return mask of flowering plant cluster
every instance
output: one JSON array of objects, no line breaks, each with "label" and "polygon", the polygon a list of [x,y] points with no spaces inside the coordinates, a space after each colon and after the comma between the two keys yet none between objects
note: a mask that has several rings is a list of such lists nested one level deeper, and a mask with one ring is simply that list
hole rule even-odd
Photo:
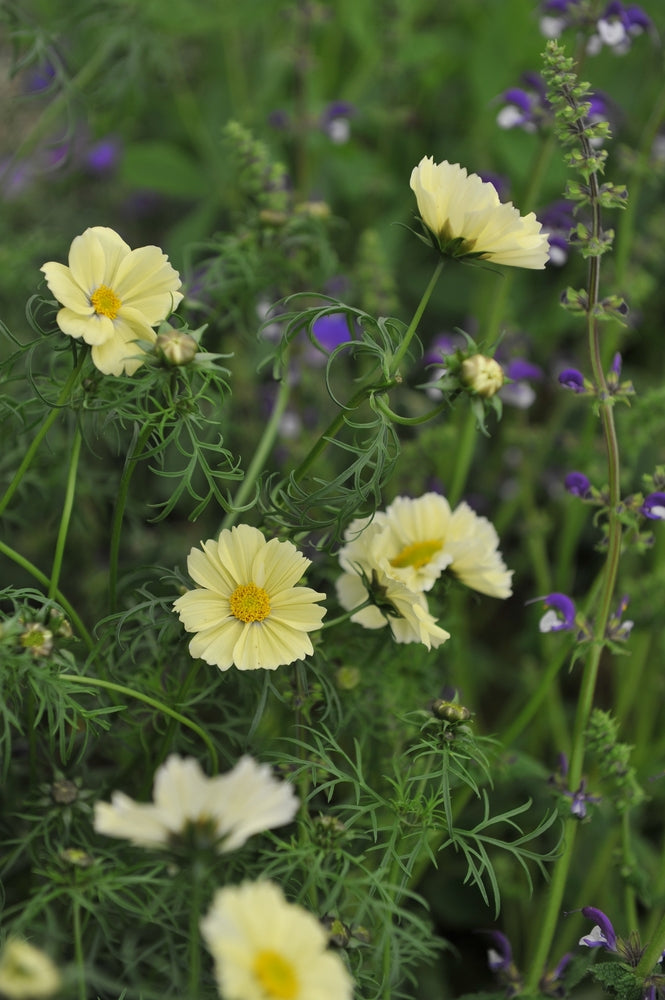
[{"label": "flowering plant cluster", "polygon": [[8,6],[8,133],[0,142],[0,189],[11,239],[1,253],[0,398],[5,436],[0,455],[0,999],[393,1000],[586,996],[589,978],[616,1000],[665,1000],[664,740],[661,731],[665,393],[659,337],[664,291],[661,128],[665,112],[659,6],[585,0],[490,4],[480,17],[462,0],[435,8],[367,4],[229,5],[133,5],[130,17],[109,0],[77,0],[58,13],[34,3]]}]

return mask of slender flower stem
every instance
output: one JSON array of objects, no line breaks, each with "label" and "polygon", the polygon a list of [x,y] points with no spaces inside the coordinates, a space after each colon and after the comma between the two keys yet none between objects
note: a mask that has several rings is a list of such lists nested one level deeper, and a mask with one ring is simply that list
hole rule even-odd
[{"label": "slender flower stem", "polygon": [[477,421],[474,412],[470,410],[464,414],[461,435],[456,451],[453,479],[448,490],[448,499],[451,507],[455,507],[460,500],[464,491],[475,450]]},{"label": "slender flower stem", "polygon": [[77,472],[82,440],[81,429],[77,426],[72,447],[64,504],[55,549],[53,565],[48,593],[49,598],[53,598],[57,590],[68,530],[70,522],[75,492]]},{"label": "slender flower stem", "polygon": [[[94,649],[94,643],[89,633],[74,608],[57,588],[51,596],[63,609],[90,651]],[[49,586],[50,579],[28,560],[23,557],[22,555],[0,541],[0,553],[6,556],[29,573],[45,587]]]},{"label": "slender flower stem", "polygon": [[106,689],[141,701],[162,712],[195,732],[205,744],[211,759],[212,774],[218,773],[219,764],[216,750],[208,734],[196,723],[172,709],[162,702],[132,688],[102,679],[74,674],[59,674],[60,679],[78,684]]},{"label": "slender flower stem", "polygon": [[442,256],[437,263],[435,270],[415,312],[410,324],[405,333],[401,343],[392,358],[389,370],[391,375],[394,376],[398,374],[400,366],[408,350],[412,339],[415,334],[423,314],[428,303],[435,288],[445,263],[445,259]]},{"label": "slender flower stem", "polygon": [[133,444],[127,456],[119,485],[112,526],[109,559],[109,604],[111,612],[116,611],[117,597],[118,563],[122,524],[131,480],[132,476],[139,461],[152,431],[153,430],[149,422],[140,433],[136,427]]},{"label": "slender flower stem", "polygon": [[87,993],[81,925],[80,912],[80,903],[78,898],[74,896],[73,903],[73,931],[75,960],[77,969],[78,989],[78,994],[79,1000],[86,1000]]},{"label": "slender flower stem", "polygon": [[[568,779],[570,789],[578,788],[582,777],[585,749],[585,736],[592,708],[597,678],[607,625],[611,612],[621,550],[622,528],[617,512],[620,499],[620,460],[612,404],[602,364],[598,326],[595,309],[599,299],[600,277],[600,255],[589,256],[587,323],[588,346],[600,410],[601,425],[606,447],[609,485],[608,498],[607,552],[594,621],[594,633],[584,667],[574,726]],[[564,848],[555,866],[549,890],[538,945],[531,966],[526,988],[527,993],[535,994],[548,957],[559,916],[573,854],[578,822],[572,815],[566,821],[564,831]],[[598,174],[592,171],[588,177],[589,199],[592,211],[592,240],[599,241],[601,234]],[[592,151],[586,136],[582,135],[580,141],[586,162],[591,162]],[[575,98],[567,94],[571,108],[576,106]]]},{"label": "slender flower stem", "polygon": [[229,529],[235,524],[244,504],[249,497],[265,465],[274,444],[288,401],[290,392],[289,378],[285,376],[280,383],[270,418],[242,482],[234,499],[234,508],[227,513],[222,522],[222,529]]},{"label": "slender flower stem", "polygon": [[50,412],[37,432],[12,480],[0,501],[0,513],[1,515],[11,500],[23,477],[30,466],[44,438],[69,399],[71,391],[79,376],[87,355],[83,352],[75,367],[70,374],[65,384],[61,390]]},{"label": "slender flower stem", "polygon": [[645,976],[649,974],[659,960],[662,953],[665,949],[665,914],[663,914],[661,920],[645,950],[636,968],[637,975]]}]

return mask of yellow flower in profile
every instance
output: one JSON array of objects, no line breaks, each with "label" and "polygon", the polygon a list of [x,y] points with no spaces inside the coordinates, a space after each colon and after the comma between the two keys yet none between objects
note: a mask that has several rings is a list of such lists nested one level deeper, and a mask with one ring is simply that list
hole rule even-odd
[{"label": "yellow flower in profile", "polygon": [[549,246],[547,234],[543,233],[534,213],[522,217],[512,203],[501,203],[494,186],[457,164],[450,164],[447,160],[437,165],[431,157],[424,157],[411,174],[410,185],[416,196],[419,211],[423,221],[435,237],[442,252],[457,257],[472,255],[494,263],[534,269],[543,269],[548,259]]},{"label": "yellow flower in profile", "polygon": [[294,818],[299,802],[289,782],[276,780],[268,766],[259,764],[249,756],[242,757],[230,772],[213,778],[206,777],[195,759],[171,755],[155,774],[152,803],[138,803],[120,791],[113,792],[111,803],[99,802],[95,803],[94,824],[96,832],[112,837],[127,839],[138,846],[151,847],[167,846],[193,830],[207,843],[224,853],[239,848],[254,834],[286,824]]},{"label": "yellow flower in profile", "polygon": [[512,571],[508,571],[498,548],[499,539],[495,528],[487,518],[477,515],[468,504],[462,502],[455,509],[450,518],[448,535],[446,541],[446,550],[452,557],[449,569],[467,586],[486,595],[502,599],[512,595]]},{"label": "yellow flower in profile", "polygon": [[349,611],[365,602],[371,596],[367,585],[371,585],[372,597],[378,603],[366,607],[351,616],[351,621],[369,629],[378,629],[388,625],[397,643],[421,642],[429,649],[442,645],[451,635],[439,626],[429,612],[424,593],[411,589],[391,571],[385,545],[385,513],[368,523],[366,519],[355,519],[345,533],[347,544],[340,550],[339,559],[343,572],[336,582],[337,595],[342,607]]},{"label": "yellow flower in profile", "polygon": [[326,610],[317,604],[327,596],[305,586],[296,586],[311,563],[291,542],[274,538],[268,541],[258,529],[247,525],[240,525],[221,532],[218,541],[210,540],[191,550],[188,559],[188,572],[199,588],[189,591],[175,601],[174,607],[187,631],[196,633],[189,646],[190,654],[224,670],[234,665],[240,670],[273,669],[312,654],[313,648],[308,633],[319,628]]},{"label": "yellow flower in profile", "polygon": [[7,1000],[39,1000],[50,997],[58,991],[61,985],[61,976],[49,956],[26,941],[15,938],[8,938],[0,954],[0,995]]},{"label": "yellow flower in profile", "polygon": [[152,328],[166,318],[177,306],[181,300],[179,275],[170,264],[166,255],[157,246],[147,246],[132,250],[113,229],[93,226],[72,241],[69,253],[69,267],[57,262],[48,262],[42,266],[48,287],[63,307],[57,314],[57,324],[63,332],[92,346],[92,360],[96,367],[105,374],[133,374],[142,363],[136,340],[154,342],[157,336]]},{"label": "yellow flower in profile", "polygon": [[216,892],[209,910],[201,922],[202,936],[213,957],[219,991],[224,1000],[353,1000],[353,981],[339,955],[327,950],[327,934],[317,919],[302,907],[288,902],[277,885],[267,880],[220,889]]}]

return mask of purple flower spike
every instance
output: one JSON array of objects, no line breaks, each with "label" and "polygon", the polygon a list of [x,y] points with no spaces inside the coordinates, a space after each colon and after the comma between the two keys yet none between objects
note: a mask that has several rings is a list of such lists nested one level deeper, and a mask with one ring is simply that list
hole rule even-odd
[{"label": "purple flower spike", "polygon": [[582,498],[587,498],[591,492],[591,484],[589,480],[583,473],[574,471],[566,475],[564,482],[565,489],[572,495]]},{"label": "purple flower spike", "polygon": [[571,368],[566,368],[558,375],[558,380],[561,385],[577,393],[584,393],[586,390],[584,376],[578,370]]},{"label": "purple flower spike", "polygon": [[622,368],[622,359],[621,354],[617,352],[614,357],[610,370],[611,373],[616,376],[617,380],[620,377]]},{"label": "purple flower spike", "polygon": [[585,917],[596,922],[591,932],[579,940],[579,945],[584,945],[591,948],[602,947],[609,951],[616,952],[617,950],[616,946],[617,940],[615,932],[611,922],[604,912],[594,907],[583,907],[581,911]]},{"label": "purple flower spike", "polygon": [[665,520],[665,493],[661,492],[655,492],[648,495],[645,499],[640,509],[643,515],[650,519],[659,520]]},{"label": "purple flower spike", "polygon": [[573,602],[567,595],[555,592],[543,598],[544,606],[548,609],[541,619],[539,625],[540,632],[545,633],[569,630],[575,628],[575,606]]}]

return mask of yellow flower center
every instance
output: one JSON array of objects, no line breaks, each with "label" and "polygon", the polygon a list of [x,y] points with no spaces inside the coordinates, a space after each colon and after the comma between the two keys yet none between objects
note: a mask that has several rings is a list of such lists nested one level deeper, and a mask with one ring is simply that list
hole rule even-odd
[{"label": "yellow flower center", "polygon": [[412,567],[418,569],[427,564],[431,559],[441,548],[443,544],[441,540],[435,539],[415,543],[406,546],[393,558],[389,560],[391,566],[398,568]]},{"label": "yellow flower center", "polygon": [[121,307],[122,303],[120,299],[110,287],[101,284],[93,293],[89,299],[96,313],[106,316],[112,320],[116,318]]},{"label": "yellow flower center", "polygon": [[271,609],[269,596],[265,590],[251,583],[238,586],[230,596],[229,601],[231,613],[238,619],[246,623],[261,621],[269,616]]},{"label": "yellow flower center", "polygon": [[299,992],[298,980],[292,964],[275,951],[269,950],[262,950],[257,955],[254,961],[253,971],[268,1000],[295,1000]]}]

